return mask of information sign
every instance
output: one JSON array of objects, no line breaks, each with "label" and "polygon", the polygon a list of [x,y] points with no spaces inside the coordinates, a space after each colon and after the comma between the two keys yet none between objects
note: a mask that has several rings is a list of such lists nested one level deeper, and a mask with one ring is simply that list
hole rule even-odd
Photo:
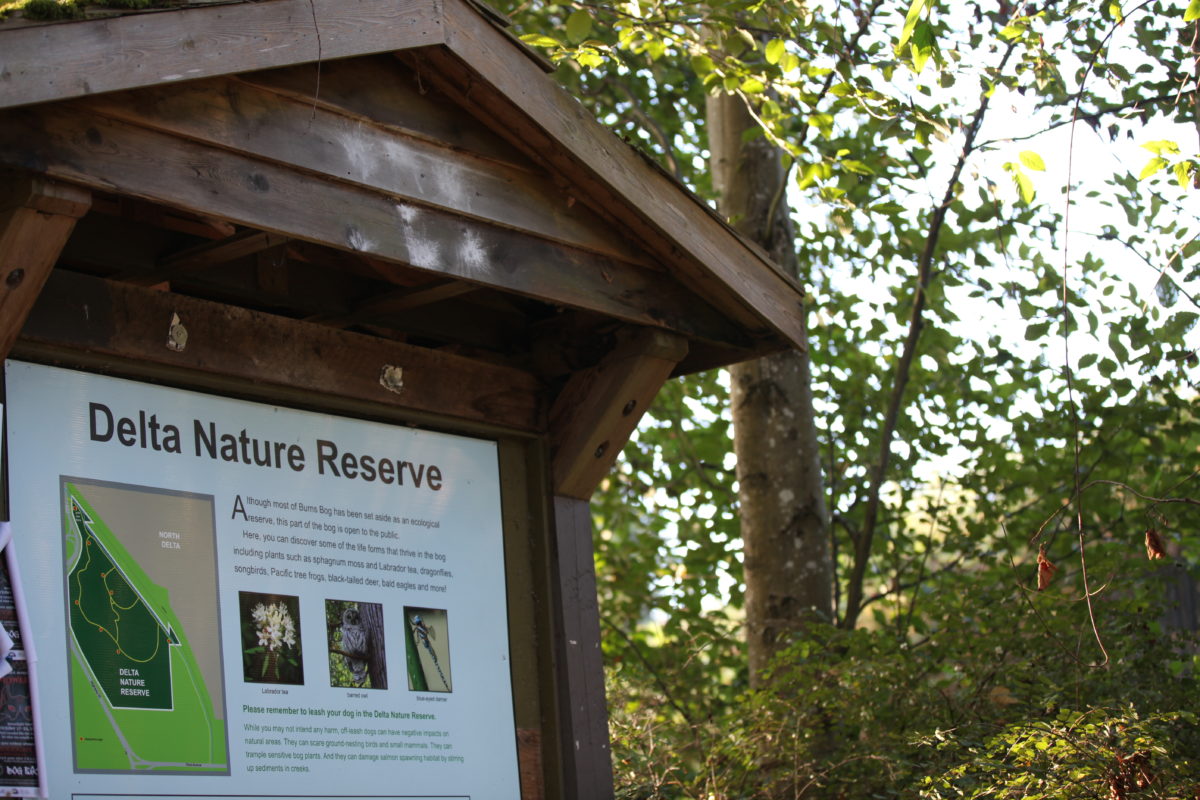
[{"label": "information sign", "polygon": [[497,448],[493,442],[276,407],[31,364],[6,364],[11,518],[38,662],[40,725],[50,797],[105,796],[516,798],[519,794],[509,655]]}]

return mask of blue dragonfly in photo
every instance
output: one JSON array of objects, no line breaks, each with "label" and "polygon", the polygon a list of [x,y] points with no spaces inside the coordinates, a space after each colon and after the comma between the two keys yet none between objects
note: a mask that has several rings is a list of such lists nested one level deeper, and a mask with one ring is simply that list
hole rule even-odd
[{"label": "blue dragonfly in photo", "polygon": [[415,642],[419,645],[423,645],[432,660],[446,691],[450,691],[450,687],[441,668],[437,655],[433,648],[431,640],[436,640],[436,633],[434,628],[423,621],[422,617],[418,614],[413,614],[410,619],[410,625]]}]

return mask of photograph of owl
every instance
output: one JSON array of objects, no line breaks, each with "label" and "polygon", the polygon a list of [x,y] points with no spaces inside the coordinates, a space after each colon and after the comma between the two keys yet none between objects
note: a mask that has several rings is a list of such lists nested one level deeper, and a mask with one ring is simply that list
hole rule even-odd
[{"label": "photograph of owl", "polygon": [[341,688],[387,689],[387,670],[384,637],[383,606],[379,603],[326,599],[325,604],[330,686]]},{"label": "photograph of owl", "polygon": [[368,643],[366,629],[362,626],[361,615],[357,608],[347,608],[343,611],[340,631],[341,635],[341,648],[345,665],[350,671],[355,683],[361,685],[367,679],[368,663]]}]

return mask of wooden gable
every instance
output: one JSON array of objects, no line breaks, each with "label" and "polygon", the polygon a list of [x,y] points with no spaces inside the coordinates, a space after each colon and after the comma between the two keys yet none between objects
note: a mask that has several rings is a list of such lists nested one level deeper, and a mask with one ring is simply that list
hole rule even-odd
[{"label": "wooden gable", "polygon": [[[271,0],[260,4],[211,7],[63,25],[0,30],[5,74],[12,86],[0,115],[0,167],[90,192],[91,209],[65,242],[52,290],[78,296],[98,278],[106,292],[169,291],[158,303],[207,301],[409,345],[424,359],[434,352],[513,371],[513,385],[449,406],[436,393],[424,404],[410,381],[408,405],[482,420],[509,406],[522,409],[503,423],[531,431],[548,430],[572,376],[584,371],[627,357],[632,343],[657,337],[647,356],[662,377],[728,363],[799,342],[800,291],[667,176],[601,128],[545,75],[542,66],[474,7],[453,0],[426,11],[382,0],[311,6],[317,20],[298,18],[298,0]],[[580,448],[603,451],[567,493],[589,496],[658,387],[651,381],[631,412]],[[63,331],[60,305],[30,321],[30,340]],[[297,64],[315,31],[320,31],[322,60]],[[63,59],[38,57],[52,33]],[[270,70],[239,71],[259,60],[283,65]],[[210,52],[219,45],[230,51],[215,61]],[[107,59],[106,69],[92,75],[90,67]],[[213,358],[223,368],[237,359]]]},{"label": "wooden gable", "polygon": [[[509,488],[509,523],[529,536],[512,560],[535,589],[509,597],[533,622],[518,646],[558,699],[518,696],[518,706],[552,721],[517,720],[527,798],[557,786],[565,796],[604,797],[612,794],[587,502],[665,379],[802,344],[802,294],[798,286],[654,164],[603,129],[488,12],[463,0],[259,0],[52,25],[0,26],[0,355],[112,370],[128,376],[499,437],[505,463],[521,462],[533,489]],[[549,629],[556,644],[550,667],[531,652]],[[559,740],[548,752],[543,781],[542,736]],[[537,538],[541,518],[550,546]],[[554,609],[532,607],[534,594]]]}]

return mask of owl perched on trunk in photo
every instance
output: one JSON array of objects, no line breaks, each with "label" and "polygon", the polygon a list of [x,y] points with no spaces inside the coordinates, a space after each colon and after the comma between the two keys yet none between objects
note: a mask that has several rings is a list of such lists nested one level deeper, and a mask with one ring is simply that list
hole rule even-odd
[{"label": "owl perched on trunk in photo", "polygon": [[357,684],[361,684],[366,680],[368,671],[368,652],[367,633],[361,622],[360,612],[355,608],[348,608],[343,611],[341,628],[341,649],[346,666],[352,674],[353,679]]}]

